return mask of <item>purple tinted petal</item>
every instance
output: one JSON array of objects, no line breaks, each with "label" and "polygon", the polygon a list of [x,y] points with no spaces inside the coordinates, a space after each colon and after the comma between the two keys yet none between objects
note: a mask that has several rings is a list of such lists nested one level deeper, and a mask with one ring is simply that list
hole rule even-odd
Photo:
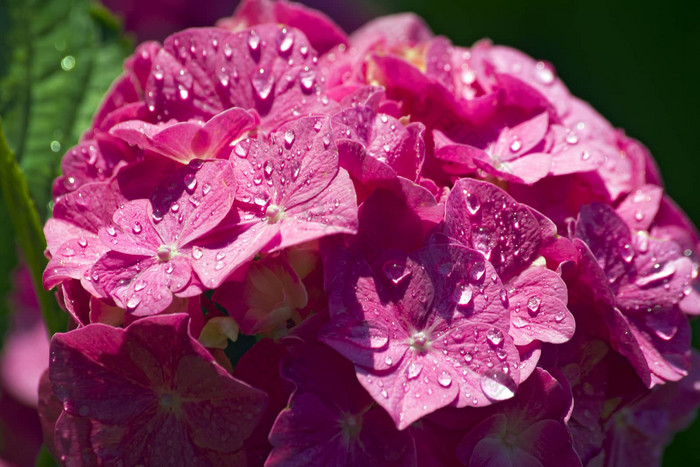
[{"label": "purple tinted petal", "polygon": [[617,208],[617,213],[630,227],[633,231],[642,230],[649,230],[658,210],[663,194],[663,188],[652,185],[645,185],[627,196]]}]

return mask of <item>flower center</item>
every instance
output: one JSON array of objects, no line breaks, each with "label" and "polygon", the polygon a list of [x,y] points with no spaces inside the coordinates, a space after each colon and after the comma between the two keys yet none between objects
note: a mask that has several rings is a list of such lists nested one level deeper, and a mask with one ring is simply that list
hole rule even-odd
[{"label": "flower center", "polygon": [[430,346],[430,342],[429,337],[424,331],[418,331],[413,334],[409,340],[409,344],[413,350],[419,353],[425,353],[429,350]]},{"label": "flower center", "polygon": [[173,254],[173,250],[170,246],[164,245],[160,245],[157,249],[156,255],[161,262],[164,262],[168,261],[172,258]]},{"label": "flower center", "polygon": [[343,435],[346,440],[354,439],[358,437],[360,432],[362,428],[362,415],[345,414],[345,415],[340,421],[341,428]]},{"label": "flower center", "polygon": [[272,224],[276,223],[280,221],[284,218],[284,209],[280,206],[275,204],[271,204],[266,207],[265,214],[267,218],[268,223]]}]

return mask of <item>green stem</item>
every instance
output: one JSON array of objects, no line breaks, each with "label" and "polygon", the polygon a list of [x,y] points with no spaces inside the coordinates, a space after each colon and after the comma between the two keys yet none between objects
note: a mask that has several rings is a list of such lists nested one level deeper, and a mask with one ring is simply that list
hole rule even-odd
[{"label": "green stem", "polygon": [[0,186],[2,190],[2,196],[9,212],[17,241],[21,248],[26,263],[30,270],[34,287],[40,306],[43,318],[50,336],[57,332],[65,331],[66,327],[67,317],[60,309],[53,294],[43,290],[42,275],[48,261],[43,254],[46,244],[36,207],[29,193],[26,179],[6,141],[0,119]]}]

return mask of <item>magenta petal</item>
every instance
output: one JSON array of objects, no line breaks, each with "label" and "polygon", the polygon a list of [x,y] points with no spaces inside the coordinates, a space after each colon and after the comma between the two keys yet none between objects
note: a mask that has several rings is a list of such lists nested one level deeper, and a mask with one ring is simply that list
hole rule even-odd
[{"label": "magenta petal", "polygon": [[191,143],[192,150],[194,154],[201,158],[213,158],[220,154],[223,155],[224,151],[229,144],[237,139],[247,131],[252,129],[257,123],[257,117],[241,108],[234,107],[218,114],[211,119],[201,128],[196,133]]},{"label": "magenta petal", "polygon": [[154,255],[157,248],[164,243],[152,224],[151,218],[148,214],[149,201],[141,199],[129,202],[115,212],[113,218],[114,224],[100,229],[99,236],[103,244],[108,246],[111,250],[130,255],[150,256]]},{"label": "magenta petal", "polygon": [[301,4],[289,2],[274,2],[274,12],[278,23],[286,24],[298,29],[304,33],[312,47],[321,55],[325,53],[332,48],[340,44],[347,44],[347,37],[343,30],[329,18],[321,12],[307,7]]},{"label": "magenta petal", "polygon": [[152,151],[182,163],[186,162],[193,158],[191,143],[192,139],[202,125],[194,122],[173,123],[156,125],[137,120],[133,120],[117,124],[110,129],[110,133],[130,144],[135,145],[143,149]]},{"label": "magenta petal", "polygon": [[151,217],[156,229],[165,243],[174,246],[184,246],[211,231],[228,213],[232,206],[236,188],[236,182],[231,164],[227,161],[200,161],[181,168],[155,189],[151,199]]},{"label": "magenta petal", "polygon": [[567,291],[565,283],[554,271],[541,267],[532,267],[522,272],[514,281],[509,289],[508,301],[511,314],[511,324],[509,334],[514,338],[516,345],[525,345],[537,339],[542,342],[561,343],[568,341],[573,336],[575,329],[575,321],[573,316],[566,307],[567,299]]},{"label": "magenta petal", "polygon": [[[165,41],[163,50],[154,59],[153,72],[146,85],[146,102],[157,115],[185,120],[194,116],[200,116],[207,119],[231,107],[239,107],[249,110],[256,110],[266,128],[273,128],[292,117],[292,109],[308,114],[314,108],[323,108],[321,100],[314,92],[318,85],[316,74],[315,53],[309,53],[309,44],[302,32],[291,28],[283,29],[271,23],[235,33],[229,33],[222,29],[208,28],[192,29],[175,34]],[[280,54],[279,41],[285,33],[294,36],[287,50]]]},{"label": "magenta petal", "polygon": [[617,208],[617,213],[630,227],[633,231],[642,230],[649,230],[658,210],[663,194],[663,188],[652,185],[645,185],[627,196]]},{"label": "magenta petal", "polygon": [[468,179],[461,179],[456,182],[447,200],[446,207],[446,234],[479,251],[492,263],[500,275],[507,277],[533,260],[539,248],[540,227],[537,220],[526,206],[519,204],[499,188],[489,183]]},{"label": "magenta petal", "polygon": [[62,244],[60,248],[56,249],[43,275],[43,285],[48,290],[68,279],[90,280],[89,275],[86,279],[86,274],[97,260],[105,253],[109,250],[100,240],[96,235],[84,234],[77,238],[74,238]]}]

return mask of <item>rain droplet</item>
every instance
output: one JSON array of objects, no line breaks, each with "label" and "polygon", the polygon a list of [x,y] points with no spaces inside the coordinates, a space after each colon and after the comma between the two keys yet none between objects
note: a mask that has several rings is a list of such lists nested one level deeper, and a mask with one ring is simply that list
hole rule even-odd
[{"label": "rain droplet", "polygon": [[452,379],[449,373],[448,373],[444,371],[438,376],[438,383],[443,387],[448,387],[452,384]]},{"label": "rain droplet", "polygon": [[257,95],[261,100],[266,100],[271,94],[273,87],[274,82],[274,78],[272,74],[266,71],[262,68],[259,68],[258,73],[254,73],[251,79],[252,84]]},{"label": "rain droplet", "polygon": [[397,284],[401,283],[404,280],[411,275],[411,271],[403,264],[391,260],[384,263],[382,270],[384,274],[392,283]]},{"label": "rain droplet", "polygon": [[197,246],[194,246],[192,249],[191,254],[194,259],[197,260],[201,258],[203,254],[203,252],[201,248]]},{"label": "rain droplet", "polygon": [[541,299],[535,296],[534,296],[529,299],[527,303],[527,307],[531,313],[535,314],[539,311],[541,300]]},{"label": "rain droplet", "polygon": [[306,71],[300,75],[300,83],[303,90],[308,92],[312,90],[314,86],[316,78],[315,72],[311,71]]},{"label": "rain droplet", "polygon": [[581,155],[581,159],[582,161],[586,161],[590,159],[591,157],[591,155],[589,151],[583,151]]},{"label": "rain droplet", "polygon": [[185,187],[189,193],[193,193],[196,187],[197,183],[197,181],[194,173],[187,173],[184,178]]},{"label": "rain droplet", "polygon": [[624,262],[629,263],[633,260],[634,256],[634,250],[631,244],[627,243],[622,246],[621,256]]},{"label": "rain droplet", "polygon": [[515,153],[519,151],[522,147],[522,143],[521,140],[516,137],[512,142],[511,141],[510,148],[511,152]]},{"label": "rain droplet", "polygon": [[492,328],[487,331],[486,336],[488,340],[491,344],[495,346],[499,346],[503,341],[504,337],[501,331],[495,328]]},{"label": "rain droplet", "polygon": [[501,372],[495,372],[492,374],[490,373],[482,377],[480,385],[482,390],[487,397],[492,400],[499,401],[510,399],[515,395],[516,386],[514,381],[506,374]]},{"label": "rain droplet", "polygon": [[189,92],[181,85],[178,86],[179,90],[179,95],[182,100],[187,100],[189,96]]},{"label": "rain droplet", "polygon": [[288,32],[286,28],[281,29],[280,37],[281,39],[279,45],[279,53],[283,54],[287,53],[292,47],[294,42],[294,38],[292,33]]},{"label": "rain droplet", "polygon": [[324,147],[324,148],[328,148],[330,144],[330,139],[327,135],[323,137],[322,140]]},{"label": "rain droplet", "polygon": [[475,194],[469,193],[464,190],[466,197],[466,201],[467,209],[471,215],[475,215],[479,210],[481,206],[479,198]]},{"label": "rain droplet", "polygon": [[178,212],[178,211],[180,208],[179,204],[176,202],[171,205],[170,210],[174,213]]},{"label": "rain droplet", "polygon": [[71,248],[70,247],[66,247],[64,250],[64,256],[70,257],[75,255],[75,251]]},{"label": "rain droplet", "polygon": [[127,310],[133,311],[138,306],[141,301],[140,297],[136,296],[137,295],[132,295],[129,299],[126,304]]},{"label": "rain droplet", "polygon": [[417,378],[420,374],[422,370],[423,366],[419,363],[415,362],[411,362],[408,367],[407,370],[407,378],[409,379],[413,379]]},{"label": "rain droplet", "polygon": [[381,349],[387,346],[389,340],[389,336],[384,330],[371,326],[366,326],[362,327],[354,327],[346,331],[346,338],[360,347],[374,349]]},{"label": "rain droplet", "polygon": [[223,251],[219,251],[216,255],[216,260],[218,261],[223,259],[224,257],[225,259],[226,253]]},{"label": "rain droplet", "polygon": [[676,270],[675,265],[671,262],[666,262],[662,268],[659,264],[655,265],[654,270],[651,274],[645,276],[639,277],[634,281],[637,286],[644,287],[657,282],[666,280],[671,278],[675,274]]},{"label": "rain droplet", "polygon": [[249,34],[247,42],[251,53],[256,52],[259,50],[261,40],[255,30],[251,30]]},{"label": "rain droplet", "polygon": [[473,361],[473,356],[471,353],[467,352],[466,352],[464,356],[464,358],[465,362],[469,363]]},{"label": "rain droplet", "polygon": [[472,266],[471,271],[471,276],[472,280],[476,282],[482,279],[485,273],[486,268],[485,267],[485,263],[480,261],[476,261]]},{"label": "rain droplet", "polygon": [[292,145],[294,142],[295,136],[294,132],[290,129],[285,131],[284,138],[286,148],[289,149]]},{"label": "rain droplet", "polygon": [[455,289],[453,293],[453,300],[457,305],[462,306],[466,306],[471,302],[472,298],[472,292],[471,287],[467,284],[458,284]]},{"label": "rain droplet", "polygon": [[210,191],[211,189],[211,185],[208,183],[204,183],[204,184],[202,187],[202,193],[203,195],[207,195]]},{"label": "rain droplet", "polygon": [[143,290],[146,286],[146,282],[142,280],[140,280],[135,284],[134,289],[135,291],[139,291]]},{"label": "rain droplet", "polygon": [[545,63],[539,60],[536,64],[536,75],[539,81],[547,85],[553,83],[555,77],[552,69]]},{"label": "rain droplet", "polygon": [[266,177],[269,178],[271,177],[273,170],[273,166],[271,161],[267,160],[264,164],[263,169]]},{"label": "rain droplet", "polygon": [[569,131],[566,136],[565,138],[567,143],[571,145],[574,145],[578,143],[579,139],[577,134],[573,131]]},{"label": "rain droplet", "polygon": [[140,222],[136,221],[133,226],[132,229],[133,233],[138,234],[140,234],[142,231],[142,226]]},{"label": "rain droplet", "polygon": [[634,215],[635,220],[639,221],[641,222],[644,218],[644,214],[641,210],[637,210]]},{"label": "rain droplet", "polygon": [[507,292],[505,289],[501,289],[500,294],[500,299],[503,305],[507,307],[508,305],[508,297]]},{"label": "rain droplet", "polygon": [[384,363],[388,366],[392,365],[393,361],[391,357],[387,355],[384,360]]},{"label": "rain droplet", "polygon": [[111,236],[115,236],[116,235],[116,231],[113,225],[109,225],[106,229],[107,233]]}]

